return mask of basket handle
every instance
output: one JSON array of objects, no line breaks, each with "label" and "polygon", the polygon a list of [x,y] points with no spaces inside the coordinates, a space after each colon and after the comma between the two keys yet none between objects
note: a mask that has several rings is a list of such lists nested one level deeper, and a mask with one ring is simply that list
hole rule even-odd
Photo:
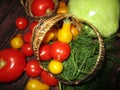
[{"label": "basket handle", "polygon": [[26,1],[27,0],[20,0],[21,5],[24,7],[25,7]]},{"label": "basket handle", "polygon": [[26,13],[29,14],[29,5],[31,4],[32,0],[20,0],[21,5],[25,8]]},{"label": "basket handle", "polygon": [[32,0],[20,0],[21,5],[25,8],[26,7],[29,5],[30,2],[31,4]]}]

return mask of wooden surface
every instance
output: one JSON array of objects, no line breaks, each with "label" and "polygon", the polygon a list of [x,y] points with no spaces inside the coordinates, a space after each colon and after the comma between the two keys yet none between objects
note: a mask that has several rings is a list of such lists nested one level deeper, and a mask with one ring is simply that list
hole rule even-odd
[{"label": "wooden surface", "polygon": [[[29,20],[30,20],[30,22],[32,21],[26,14],[24,11],[24,9],[21,5],[19,0],[0,0],[0,50],[4,48],[10,47],[9,46],[9,42],[13,36],[14,37],[17,33],[24,33],[24,31],[21,31],[17,29],[15,25],[15,21],[17,17],[24,16]],[[24,90],[24,88],[28,79],[29,79],[28,76],[26,76],[25,72],[18,80],[12,83],[6,84],[4,84],[0,83],[0,90]],[[111,88],[111,89],[109,88],[110,90],[114,90]],[[65,0],[64,0],[62,1],[67,1]],[[28,27],[27,30],[29,29]],[[113,86],[117,86],[115,85],[114,85]],[[119,41],[118,43],[120,43]],[[110,84],[112,85],[112,83]]]},{"label": "wooden surface", "polygon": [[[21,5],[19,1],[20,0],[1,0],[0,3],[0,50],[4,48],[5,48],[9,47],[9,43],[10,39],[14,36],[19,32],[21,31],[17,30],[16,26],[15,25],[15,20],[17,17],[24,16],[26,15],[24,11],[24,9]],[[24,90],[24,86],[26,82],[28,79],[28,77],[24,74],[23,74],[20,79],[15,82],[7,84],[0,84],[0,90]]]}]

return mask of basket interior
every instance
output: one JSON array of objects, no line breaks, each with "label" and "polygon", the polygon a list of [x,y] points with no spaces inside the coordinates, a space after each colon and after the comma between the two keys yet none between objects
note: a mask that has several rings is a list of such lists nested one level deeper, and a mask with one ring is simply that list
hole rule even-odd
[{"label": "basket interior", "polygon": [[[100,69],[102,60],[103,60],[104,52],[104,48],[103,44],[102,39],[99,35],[98,31],[97,30],[94,26],[90,24],[85,22],[86,21],[80,21],[75,18],[71,16],[67,16],[61,17],[62,16],[57,16],[48,20],[47,20],[41,24],[39,24],[36,28],[37,30],[35,31],[34,29],[34,37],[33,41],[36,40],[38,40],[36,45],[37,47],[37,55],[39,55],[39,54],[38,50],[43,41],[46,34],[50,29],[54,27],[55,28],[61,28],[63,23],[63,20],[67,18],[69,18],[74,26],[76,27],[79,32],[79,34],[76,39],[71,41],[69,44],[71,48],[71,52],[70,56],[67,60],[63,62],[64,68],[64,69],[61,74],[55,75],[61,82],[69,84],[77,84],[87,79],[94,74]],[[40,60],[38,56],[37,56],[40,61],[41,64],[45,70],[49,71],[48,69],[48,65],[50,61],[46,61],[46,62]],[[96,36],[95,38],[89,35],[89,31],[92,30],[96,33],[97,38]],[[52,43],[53,41],[49,42]],[[51,23],[49,22],[52,22],[52,25]],[[51,21],[52,20],[53,20],[53,22]],[[40,38],[41,36],[41,40]]]}]

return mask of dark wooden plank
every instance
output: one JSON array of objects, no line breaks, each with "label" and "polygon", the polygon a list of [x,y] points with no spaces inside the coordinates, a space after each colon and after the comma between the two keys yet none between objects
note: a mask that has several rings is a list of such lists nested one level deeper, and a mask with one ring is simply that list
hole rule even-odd
[{"label": "dark wooden plank", "polygon": [[30,77],[26,76],[25,72],[18,80],[13,82],[13,83],[4,84],[0,84],[0,90],[24,90],[24,88],[26,84],[26,83],[29,78]]},{"label": "dark wooden plank", "polygon": [[[11,38],[19,32],[20,34],[20,32],[22,33],[21,31],[16,28],[15,23],[16,18],[22,16],[26,16],[26,12],[25,14],[24,9],[20,3],[20,1],[18,0],[4,0],[0,2],[0,49],[2,49],[8,47],[9,47],[9,42]],[[18,80],[12,83],[4,84],[5,83],[0,83],[0,90],[23,90],[25,85],[25,84],[29,78],[27,77],[29,76],[26,76],[25,72]]]},{"label": "dark wooden plank", "polygon": [[1,4],[0,5],[0,22],[1,24],[4,19],[5,17],[6,19],[6,17],[10,11],[14,8],[14,5],[20,0],[2,0]]},{"label": "dark wooden plank", "polygon": [[[2,23],[1,21],[0,26],[1,27],[0,30],[0,41],[1,45],[0,43],[0,49],[5,48],[5,47],[7,44],[6,43],[10,40],[10,36],[11,37],[19,30],[16,30],[15,22],[16,18],[21,16],[25,16],[26,14],[24,11],[24,9],[21,5],[19,1],[20,0],[16,0],[18,1],[14,4],[14,8],[13,8],[9,11],[10,10],[6,11],[5,13],[1,13],[4,15],[6,14],[6,12],[8,12],[10,13],[6,15],[8,16],[5,16],[6,17],[1,19]],[[0,14],[3,18],[4,16],[3,16]],[[5,7],[7,7],[6,5]],[[8,7],[9,9],[9,6]]]}]

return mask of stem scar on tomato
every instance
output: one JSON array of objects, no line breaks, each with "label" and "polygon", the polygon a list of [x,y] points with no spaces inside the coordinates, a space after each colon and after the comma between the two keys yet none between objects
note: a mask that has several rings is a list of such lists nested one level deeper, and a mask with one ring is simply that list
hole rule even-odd
[{"label": "stem scar on tomato", "polygon": [[5,66],[7,62],[2,58],[0,58],[0,69],[1,69]]}]

